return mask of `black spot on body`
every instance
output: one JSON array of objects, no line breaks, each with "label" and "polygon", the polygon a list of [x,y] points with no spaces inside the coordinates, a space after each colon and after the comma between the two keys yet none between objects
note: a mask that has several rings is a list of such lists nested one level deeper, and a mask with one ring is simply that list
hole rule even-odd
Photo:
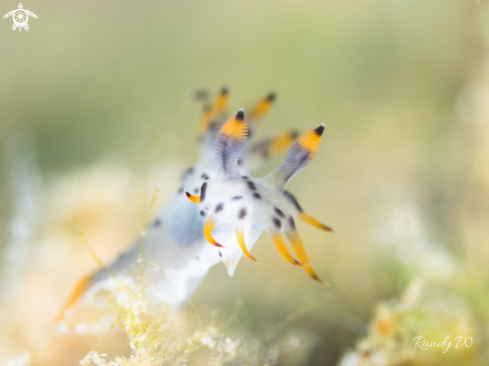
[{"label": "black spot on body", "polygon": [[316,135],[320,136],[322,135],[324,130],[324,126],[322,125],[321,125],[314,130],[314,131],[316,134]]},{"label": "black spot on body", "polygon": [[241,178],[245,180],[249,180],[249,177],[245,176],[241,176]]},{"label": "black spot on body", "polygon": [[178,193],[182,193],[184,189],[183,186],[179,188]]},{"label": "black spot on body", "polygon": [[207,184],[208,183],[204,182],[201,187],[200,194],[200,203],[203,203],[205,199],[206,196]]},{"label": "black spot on body", "polygon": [[258,192],[254,192],[253,194],[253,198],[257,199],[261,199],[262,197]]},{"label": "black spot on body", "polygon": [[282,229],[281,228],[281,222],[278,218],[274,217],[272,220],[274,227],[278,230]]},{"label": "black spot on body", "polygon": [[206,214],[205,211],[201,210],[203,211],[200,211],[200,215],[203,217],[205,217]]},{"label": "black spot on body", "polygon": [[219,252],[219,255],[222,259],[222,254],[223,253]]},{"label": "black spot on body", "polygon": [[162,223],[160,219],[156,219],[153,224],[153,226],[157,227],[161,225],[161,223]]},{"label": "black spot on body", "polygon": [[276,207],[274,207],[274,211],[282,218],[285,218],[285,214],[280,209]]},{"label": "black spot on body", "polygon": [[198,194],[199,192],[199,188],[195,188],[194,190],[194,194]]},{"label": "black spot on body", "polygon": [[250,181],[247,181],[247,185],[249,189],[254,190],[252,191],[256,190],[256,186],[254,182]]},{"label": "black spot on body", "polygon": [[220,94],[224,96],[225,95],[227,95],[229,91],[227,87],[225,86],[224,85],[221,89],[221,90]]},{"label": "black spot on body", "polygon": [[201,179],[208,180],[209,178],[209,176],[207,174],[203,173],[201,177],[203,178]]},{"label": "black spot on body", "polygon": [[235,201],[242,199],[242,196],[240,195],[236,195],[238,196],[234,196],[231,198],[234,202]]},{"label": "black spot on body", "polygon": [[240,209],[238,213],[238,218],[242,220],[243,219],[246,217],[247,213],[247,209],[244,207]]},{"label": "black spot on body", "polygon": [[276,94],[273,92],[269,94],[266,98],[267,100],[271,102],[275,100],[276,98]]},{"label": "black spot on body", "polygon": [[224,206],[224,204],[223,203],[219,203],[216,207],[215,209],[215,213],[217,213],[223,210]]}]

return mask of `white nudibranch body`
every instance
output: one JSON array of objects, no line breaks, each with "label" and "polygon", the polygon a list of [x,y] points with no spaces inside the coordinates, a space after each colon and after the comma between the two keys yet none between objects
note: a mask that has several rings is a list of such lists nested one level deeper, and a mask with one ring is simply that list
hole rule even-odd
[{"label": "white nudibranch body", "polygon": [[[296,218],[322,229],[332,231],[303,211],[294,196],[284,189],[290,179],[309,164],[317,153],[324,128],[324,124],[303,134],[293,144],[297,134],[289,132],[256,142],[253,141],[254,130],[273,103],[275,95],[271,94],[257,103],[250,111],[244,112],[241,108],[236,115],[225,122],[228,99],[227,89],[223,89],[214,102],[205,109],[201,122],[199,142],[201,151],[198,164],[184,173],[179,190],[166,206],[152,219],[147,229],[144,246],[145,271],[143,280],[150,283],[151,295],[177,307],[185,302],[198,286],[212,266],[220,262],[226,265],[228,274],[232,276],[243,254],[253,261],[258,262],[250,251],[264,229],[270,234],[275,245],[284,258],[292,264],[301,267],[316,281],[324,283],[314,271],[295,227]],[[138,279],[139,241],[108,267],[117,276],[133,278],[135,284]],[[63,310],[69,308],[83,293],[96,291],[110,285],[114,280],[108,271],[101,269],[96,273],[85,278],[79,284]],[[254,178],[250,175],[258,166],[272,156],[288,148],[293,143],[279,169],[262,178]],[[291,255],[284,243],[284,236],[288,239],[297,257]]]}]

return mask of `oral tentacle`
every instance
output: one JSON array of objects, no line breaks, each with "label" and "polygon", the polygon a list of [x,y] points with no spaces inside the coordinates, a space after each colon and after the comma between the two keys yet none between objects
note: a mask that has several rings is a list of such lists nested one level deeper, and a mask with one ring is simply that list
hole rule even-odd
[{"label": "oral tentacle", "polygon": [[260,263],[248,250],[245,243],[244,238],[244,234],[243,230],[239,230],[236,232],[236,236],[238,240],[240,247],[243,252],[244,255],[251,260],[256,263]]},{"label": "oral tentacle", "polygon": [[215,227],[216,223],[213,218],[214,217],[209,217],[205,223],[204,228],[204,236],[209,243],[217,247],[223,247],[224,249],[224,246],[220,244],[214,239],[212,235],[212,231]]},{"label": "oral tentacle", "polygon": [[319,277],[314,270],[311,264],[301,238],[298,233],[295,229],[295,225],[292,217],[289,217],[288,230],[286,231],[286,235],[291,244],[293,249],[300,261],[304,264],[303,268],[308,274],[313,279],[318,282],[330,286],[326,282],[319,278]]},{"label": "oral tentacle", "polygon": [[304,211],[300,205],[295,197],[289,192],[285,190],[283,194],[284,199],[290,204],[293,210],[294,214],[293,216],[306,223],[320,229],[332,232],[335,231],[331,227],[324,224],[319,221]]},{"label": "oral tentacle", "polygon": [[303,268],[309,276],[317,282],[329,287],[330,286],[329,283],[328,283],[324,281],[320,278],[318,276],[311,265],[305,265]]},{"label": "oral tentacle", "polygon": [[307,213],[303,211],[296,217],[302,221],[310,225],[320,229],[332,232],[333,230],[332,228],[320,222],[316,219]]},{"label": "oral tentacle", "polygon": [[276,232],[272,234],[272,238],[276,247],[280,253],[283,257],[285,259],[290,263],[296,266],[304,266],[304,264],[298,261],[294,258],[292,256],[285,245],[283,238],[280,232]]},{"label": "oral tentacle", "polygon": [[187,191],[185,191],[185,193],[188,199],[192,202],[196,204],[200,204],[200,201],[201,197],[199,196],[195,196],[191,194]]}]

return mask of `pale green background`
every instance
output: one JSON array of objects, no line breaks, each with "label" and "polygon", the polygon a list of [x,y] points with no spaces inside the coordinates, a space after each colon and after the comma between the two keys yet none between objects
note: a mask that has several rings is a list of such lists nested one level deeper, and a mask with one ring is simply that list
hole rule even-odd
[{"label": "pale green background", "polygon": [[[363,333],[376,301],[398,295],[409,278],[382,243],[382,230],[396,206],[407,201],[419,202],[431,236],[455,253],[465,233],[457,226],[460,198],[471,163],[475,128],[457,115],[456,104],[460,92],[473,81],[485,49],[482,43],[489,26],[486,1],[424,0],[276,1],[107,1],[44,1],[28,1],[22,4],[40,17],[29,21],[30,31],[11,32],[12,19],[0,20],[0,155],[5,153],[4,144],[15,132],[29,133],[35,141],[37,162],[45,178],[90,166],[105,156],[115,156],[140,173],[155,135],[164,132],[166,137],[157,155],[163,165],[176,157],[185,162],[181,170],[194,162],[196,151],[194,144],[201,107],[190,99],[193,89],[205,87],[215,91],[223,84],[231,89],[231,110],[246,106],[272,90],[278,93],[277,103],[259,131],[264,134],[295,128],[305,130],[326,122],[322,147],[315,161],[290,186],[310,212],[339,231],[335,234],[319,233],[304,225],[299,227],[318,272],[334,285],[344,284],[350,289],[336,302],[311,311],[300,321],[303,327],[322,336],[310,364],[332,364]],[[217,266],[194,298],[203,312],[218,307],[227,308],[239,297],[244,298],[252,329],[271,324],[323,289],[298,271],[291,273],[273,250],[270,238],[262,238],[256,248],[256,256],[270,264],[254,268],[251,263],[241,263],[233,282]],[[5,159],[1,159],[2,223],[6,229],[11,205],[5,171]],[[0,5],[1,15],[17,7],[16,2],[3,0]],[[1,239],[9,239],[5,229]],[[274,272],[279,265],[280,276]]]}]

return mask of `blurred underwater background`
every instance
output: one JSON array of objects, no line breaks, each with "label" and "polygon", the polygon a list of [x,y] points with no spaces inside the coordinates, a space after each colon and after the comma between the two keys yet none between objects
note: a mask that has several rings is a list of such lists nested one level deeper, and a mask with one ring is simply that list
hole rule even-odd
[{"label": "blurred underwater background", "polygon": [[[10,18],[0,20],[0,364],[12,365],[171,365],[389,365],[489,365],[489,130],[489,1],[461,0],[235,1],[47,1],[22,4],[39,18],[29,18],[29,31],[13,32]],[[314,161],[287,186],[307,211],[336,230],[332,233],[297,224],[315,271],[332,286],[323,287],[281,259],[268,235],[262,235],[252,252],[263,264],[242,260],[232,278],[221,263],[213,267],[188,304],[174,313],[122,285],[108,293],[95,295],[91,307],[77,309],[63,329],[50,324],[79,278],[98,268],[74,229],[69,205],[70,185],[76,179],[75,208],[80,228],[99,258],[108,265],[138,236],[155,189],[160,191],[155,208],[161,207],[176,192],[181,174],[196,162],[196,141],[202,104],[195,100],[196,90],[213,97],[224,84],[230,89],[230,115],[275,90],[278,99],[257,132],[261,137],[291,130],[303,132],[325,123],[321,147]],[[422,350],[413,339],[420,336],[437,343],[448,337],[453,344],[445,353],[442,346]],[[255,174],[261,177],[280,163],[281,155]],[[0,11],[3,15],[19,5],[3,0]],[[457,348],[456,336],[473,340]]]}]

